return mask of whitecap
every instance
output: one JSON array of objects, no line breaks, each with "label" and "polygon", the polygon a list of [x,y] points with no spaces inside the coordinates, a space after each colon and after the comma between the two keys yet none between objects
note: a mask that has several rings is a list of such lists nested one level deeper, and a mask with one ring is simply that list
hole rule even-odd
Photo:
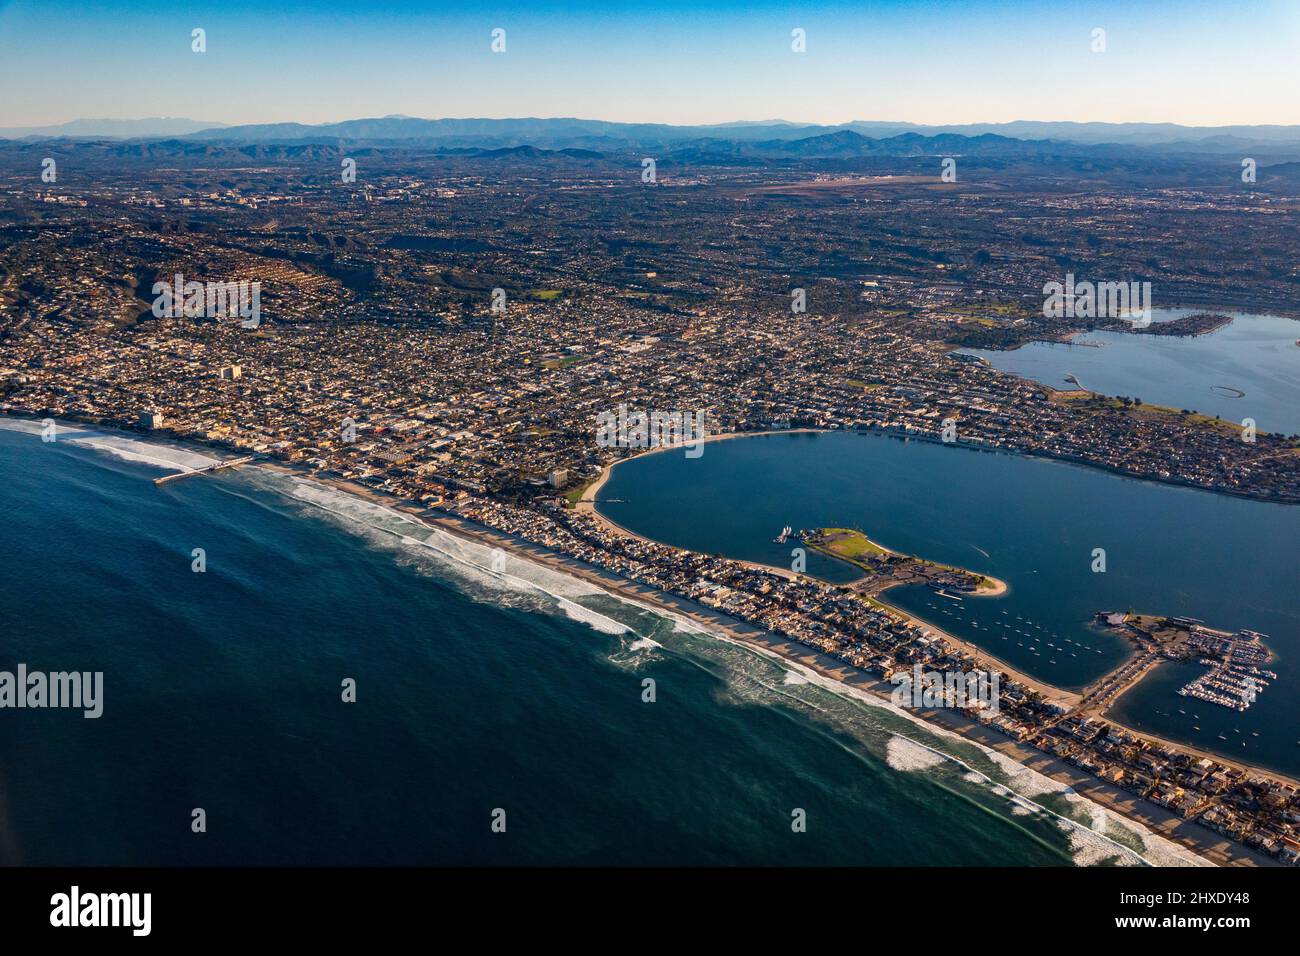
[{"label": "whitecap", "polygon": [[892,769],[900,771],[921,771],[931,769],[944,763],[945,758],[936,752],[905,737],[894,735],[888,741],[886,747],[886,757],[888,764]]}]

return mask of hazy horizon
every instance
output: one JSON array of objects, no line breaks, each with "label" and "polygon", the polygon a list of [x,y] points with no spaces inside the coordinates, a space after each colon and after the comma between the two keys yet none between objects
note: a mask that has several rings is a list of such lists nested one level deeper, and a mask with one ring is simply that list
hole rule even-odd
[{"label": "hazy horizon", "polygon": [[556,121],[569,120],[599,123],[661,125],[690,129],[698,127],[786,125],[793,127],[828,127],[867,124],[929,128],[952,126],[1003,126],[1021,124],[1061,124],[1127,126],[1166,125],[1189,129],[1228,129],[1236,127],[1292,127],[1300,129],[1300,120],[1287,123],[1255,123],[1235,122],[1213,123],[1182,123],[1166,120],[1077,120],[1065,118],[1018,117],[1006,120],[975,119],[946,123],[928,123],[909,119],[857,117],[837,122],[824,122],[776,117],[764,119],[723,119],[684,123],[648,120],[631,120],[614,117],[567,114],[537,115],[505,115],[493,116],[478,114],[452,115],[416,115],[372,112],[307,122],[290,117],[248,123],[211,119],[199,120],[183,115],[97,116],[76,116],[40,122],[2,125],[0,129],[54,127],[84,122],[103,123],[139,123],[151,121],[188,121],[206,128],[234,127],[252,125],[285,125],[324,126],[363,120],[408,119],[427,121]]}]

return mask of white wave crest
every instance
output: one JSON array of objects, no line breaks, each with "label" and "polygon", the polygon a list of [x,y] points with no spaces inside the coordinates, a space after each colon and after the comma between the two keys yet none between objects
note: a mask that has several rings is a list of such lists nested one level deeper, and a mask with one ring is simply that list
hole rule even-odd
[{"label": "white wave crest", "polygon": [[[980,782],[1009,801],[1013,815],[1050,814],[1071,834],[1070,846],[1077,865],[1087,865],[1115,856],[1131,864],[1213,866],[1210,862],[1136,822],[1083,799],[1066,786],[991,749],[929,722],[864,690],[839,682],[761,646],[737,640],[675,613],[655,607],[653,613],[673,623],[673,633],[704,636],[774,661],[787,673],[782,682],[788,685],[813,684],[843,698],[892,712],[931,734],[977,749],[1006,775],[1007,784],[990,779],[958,758],[897,734],[887,742],[887,761],[893,769],[921,772],[951,761],[963,768],[967,782]],[[357,520],[364,516],[398,519],[407,531],[418,528],[428,541],[400,534],[413,545],[430,548],[484,574],[499,587],[519,588],[553,597],[564,612],[580,614],[584,623],[598,626],[587,618],[600,618],[607,633],[626,633],[627,626],[566,599],[576,596],[602,595],[643,612],[645,605],[514,555],[507,555],[504,565],[495,549],[461,538],[397,511],[309,480],[297,479],[294,496]],[[1043,794],[1057,794],[1087,810],[1092,826],[1057,814],[1030,799]],[[1125,830],[1131,841],[1142,847],[1140,853],[1108,836],[1107,831]],[[643,638],[631,645],[634,649],[649,639]],[[493,571],[493,554],[496,558],[498,571]]]},{"label": "white wave crest", "polygon": [[917,771],[930,769],[943,763],[945,758],[934,751],[904,737],[895,735],[888,740],[886,747],[887,762],[892,769],[900,771]]},{"label": "white wave crest", "polygon": [[[613,619],[561,597],[558,601],[558,605],[570,619],[587,625],[600,632],[617,636],[628,632],[629,628]],[[636,649],[634,644],[631,649]]]},{"label": "white wave crest", "polygon": [[[129,435],[94,431],[84,427],[57,422],[53,433],[55,442],[65,442],[109,454],[120,459],[176,471],[194,470],[215,463],[219,458],[164,441],[139,439]],[[0,429],[38,436],[45,429],[42,422],[16,419],[0,419]]]},{"label": "white wave crest", "polygon": [[[797,670],[807,681],[839,696],[892,712],[930,733],[967,747],[975,747],[1010,778],[1005,787],[952,755],[913,741],[916,746],[930,751],[936,756],[936,765],[945,760],[952,761],[1011,802],[1011,812],[1016,815],[1045,813],[1053,815],[1066,827],[1088,829],[1084,824],[1061,816],[1033,801],[1030,797],[1050,793],[1063,795],[1069,802],[1089,807],[1095,820],[1104,819],[1108,826],[1127,832],[1142,849],[1140,853],[1100,833],[1094,835],[1105,842],[1110,856],[1116,855],[1159,866],[1214,866],[1210,861],[1155,833],[1139,822],[1109,811],[1075,794],[1070,787],[1015,761],[999,752],[934,724],[928,723],[909,711],[859,688],[837,681],[761,646],[741,642],[720,633],[704,632],[719,640],[767,657],[784,668]],[[1075,863],[1088,866],[1091,853],[1082,853],[1083,842],[1076,845],[1072,840],[1071,849],[1081,849]],[[908,766],[908,770],[923,770],[918,766]],[[897,735],[898,739],[911,740]]]},{"label": "white wave crest", "polygon": [[577,603],[574,598],[607,594],[603,590],[514,554],[452,534],[400,511],[306,479],[294,479],[290,486],[293,496],[358,526],[357,530],[380,534],[426,557],[436,557],[444,570],[452,570],[484,590],[497,593],[504,591],[527,595],[544,595],[568,618],[606,634],[617,636],[628,632],[630,628],[615,619]]},{"label": "white wave crest", "polygon": [[[39,435],[45,428],[41,422],[17,419],[0,418],[0,430],[10,431],[32,435]],[[60,424],[56,428],[56,436],[82,430]]]},{"label": "white wave crest", "polygon": [[171,445],[143,441],[126,437],[89,432],[76,434],[66,439],[58,439],[106,453],[123,460],[135,462],[175,471],[188,471],[208,466],[219,461],[218,457],[205,455],[191,450]]}]

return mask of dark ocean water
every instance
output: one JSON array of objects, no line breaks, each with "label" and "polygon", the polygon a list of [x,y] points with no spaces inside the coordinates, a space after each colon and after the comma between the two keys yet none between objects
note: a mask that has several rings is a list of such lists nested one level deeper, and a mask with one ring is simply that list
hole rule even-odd
[{"label": "dark ocean water", "polygon": [[[600,511],[631,530],[681,547],[788,567],[796,540],[780,546],[772,540],[781,528],[858,527],[888,548],[996,576],[1011,586],[1005,597],[947,601],[923,586],[892,589],[886,599],[936,626],[977,644],[1019,669],[1061,687],[1081,687],[1116,665],[1128,652],[1127,643],[1089,623],[1095,611],[1110,610],[1193,616],[1218,629],[1250,628],[1269,635],[1279,678],[1245,714],[1183,698],[1161,672],[1120,699],[1116,713],[1149,732],[1300,776],[1300,508],[1121,478],[1102,471],[1055,462],[872,435],[831,433],[760,436],[710,443],[698,460],[673,450],[619,464],[601,491]],[[811,553],[807,571],[816,574],[833,562]],[[1093,551],[1105,550],[1106,572],[1093,573]]]},{"label": "dark ocean water", "polygon": [[[750,651],[687,629],[514,558],[502,577],[472,566],[487,557],[393,513],[291,477],[254,468],[155,487],[149,479],[162,473],[148,446],[114,439],[118,456],[63,436],[50,445],[29,434],[0,429],[0,568],[0,667],[104,672],[104,714],[95,721],[68,710],[0,710],[0,861],[33,864],[1061,864],[1127,856],[1123,850],[1038,807],[1097,825],[1122,846],[1141,848],[1143,842],[1074,797],[1042,792],[1043,780],[1001,765],[973,745],[943,738],[886,709],[840,696]],[[958,756],[967,766],[932,755],[898,733]],[[357,680],[357,703],[341,702],[341,680]],[[490,832],[493,809],[506,809],[507,832]],[[191,833],[191,810],[207,813],[207,833]],[[807,833],[790,830],[793,809],[807,811]],[[191,571],[193,548],[206,550],[207,572]],[[656,680],[657,702],[641,702],[643,679]],[[1003,784],[1032,795],[1038,804],[1009,796]]]}]

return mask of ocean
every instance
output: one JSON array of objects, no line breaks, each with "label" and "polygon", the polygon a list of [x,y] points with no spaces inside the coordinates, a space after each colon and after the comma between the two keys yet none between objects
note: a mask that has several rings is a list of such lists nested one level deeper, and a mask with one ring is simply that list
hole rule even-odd
[{"label": "ocean", "polygon": [[[622,601],[573,578],[512,556],[497,574],[486,549],[379,506],[293,475],[254,467],[154,487],[151,478],[209,460],[194,451],[122,436],[64,430],[46,444],[33,425],[9,420],[0,425],[0,567],[0,669],[103,672],[103,715],[89,720],[76,710],[0,709],[0,862],[39,865],[343,864],[630,865],[1029,865],[1189,863],[1191,856],[1008,760],[771,657]],[[343,702],[346,680],[355,681],[355,702]],[[196,809],[204,811],[205,832],[192,829]],[[654,702],[644,701],[646,679],[654,680]]]}]

